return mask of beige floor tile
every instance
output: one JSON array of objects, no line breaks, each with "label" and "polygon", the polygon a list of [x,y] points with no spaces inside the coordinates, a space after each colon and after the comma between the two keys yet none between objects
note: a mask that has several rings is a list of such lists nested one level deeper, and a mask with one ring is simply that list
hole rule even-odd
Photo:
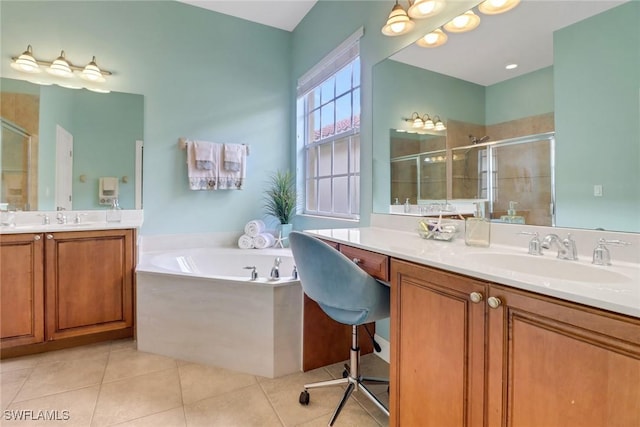
[{"label": "beige floor tile", "polygon": [[124,339],[116,340],[111,342],[111,346],[110,348],[112,352],[121,350],[126,349],[137,349],[136,342],[136,341],[130,338],[126,338]]},{"label": "beige floor tile", "polygon": [[[335,427],[378,427],[381,425],[375,420],[360,406],[355,401],[350,401],[345,406],[339,415],[334,424]],[[326,427],[332,414],[328,414],[298,425],[301,427]]]},{"label": "beige floor tile", "polygon": [[170,369],[175,369],[177,365],[174,359],[163,356],[138,351],[134,349],[122,349],[124,350],[115,351],[110,354],[104,378],[104,382],[108,382],[129,377]]},{"label": "beige floor tile", "polygon": [[258,384],[242,389],[204,400],[185,406],[185,414],[188,427],[214,427],[218,426],[227,427],[249,427],[253,426],[260,427],[283,426],[276,413]]},{"label": "beige floor tile", "polygon": [[183,407],[179,407],[173,409],[133,420],[119,424],[113,425],[115,426],[122,427],[186,427],[186,421]]},{"label": "beige floor tile", "polygon": [[[7,412],[3,413],[2,427],[14,426],[18,427],[37,426],[80,426],[84,427],[90,425],[99,389],[98,385],[30,400],[14,403],[9,406],[9,415],[18,414],[29,416],[32,420],[7,420]],[[46,421],[46,417],[52,418]]]},{"label": "beige floor tile", "polygon": [[212,397],[252,385],[257,383],[256,377],[252,375],[215,367],[198,364],[189,364],[179,366],[179,371],[184,404],[189,404],[203,399]]},{"label": "beige floor tile", "polygon": [[285,425],[291,426],[310,421],[324,415],[328,416],[333,412],[344,392],[344,386],[324,387],[310,390],[310,402],[307,406],[299,404],[299,397],[304,388],[304,384],[333,379],[326,369],[321,368],[304,373],[298,373],[275,379],[270,379],[259,382],[266,394]]},{"label": "beige floor tile", "polygon": [[26,356],[0,360],[0,371],[1,373],[35,367],[38,363],[38,358],[37,354],[32,356]]},{"label": "beige floor tile", "polygon": [[37,359],[39,365],[45,363],[50,363],[58,361],[67,361],[80,359],[93,358],[97,356],[105,356],[110,352],[111,342],[102,342],[100,343],[92,344],[83,346],[47,352],[32,356]]},{"label": "beige floor tile", "polygon": [[0,390],[0,409],[4,410],[8,407],[24,384],[24,381],[20,381],[16,382],[2,382]]},{"label": "beige floor tile", "polygon": [[181,393],[177,368],[166,370],[137,376],[102,384],[93,420],[91,426],[103,426],[125,422],[182,406]]},{"label": "beige floor tile", "polygon": [[52,362],[53,363],[41,363],[37,365],[14,400],[15,402],[32,399],[49,395],[73,390],[86,387],[100,383],[104,374],[108,353],[96,354],[90,357]]}]

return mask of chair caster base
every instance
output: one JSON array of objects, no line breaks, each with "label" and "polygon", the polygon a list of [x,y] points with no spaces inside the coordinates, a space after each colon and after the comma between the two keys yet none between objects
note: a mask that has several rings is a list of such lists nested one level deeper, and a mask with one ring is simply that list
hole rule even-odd
[{"label": "chair caster base", "polygon": [[302,405],[308,405],[310,401],[310,396],[308,391],[306,390],[304,390],[304,391],[300,393],[299,399],[299,403]]}]

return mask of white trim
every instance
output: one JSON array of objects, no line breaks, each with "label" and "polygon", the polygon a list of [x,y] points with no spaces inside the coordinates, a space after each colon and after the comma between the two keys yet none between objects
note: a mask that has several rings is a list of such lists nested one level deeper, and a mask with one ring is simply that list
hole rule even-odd
[{"label": "white trim", "polygon": [[390,363],[390,342],[387,340],[381,337],[377,334],[375,334],[374,337],[376,341],[377,341],[381,348],[381,352],[379,353],[378,353],[374,351],[374,355],[375,354],[383,360],[388,363]]},{"label": "white trim", "polygon": [[324,57],[314,66],[300,77],[297,82],[297,96],[300,97],[314,87],[319,85],[320,81],[315,81],[318,79],[325,80],[319,76],[324,74],[328,77],[334,74],[340,68],[360,54],[358,52],[353,56],[349,54],[347,62],[336,64],[340,57],[348,53],[351,48],[358,43],[364,32],[364,26],[360,28]]},{"label": "white trim", "polygon": [[143,169],[143,140],[137,140],[135,146],[135,209],[139,210],[142,209],[142,191]]}]

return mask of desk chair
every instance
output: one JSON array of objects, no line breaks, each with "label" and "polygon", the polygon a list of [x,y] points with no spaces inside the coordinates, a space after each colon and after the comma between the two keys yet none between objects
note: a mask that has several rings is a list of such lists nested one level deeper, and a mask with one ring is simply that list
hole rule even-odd
[{"label": "desk chair", "polygon": [[350,350],[350,365],[345,368],[344,378],[303,385],[305,390],[300,394],[299,402],[304,405],[309,404],[309,393],[307,389],[347,384],[345,392],[327,425],[332,426],[354,390],[359,390],[386,414],[389,415],[389,411],[379,399],[367,388],[364,384],[389,384],[388,379],[364,377],[360,375],[360,350],[358,344],[358,326],[370,322],[389,317],[389,304],[390,294],[389,287],[370,276],[344,255],[329,245],[314,237],[298,232],[291,232],[289,239],[290,245],[298,271],[302,287],[307,296],[316,302],[327,315],[338,322],[352,326],[352,342]]}]

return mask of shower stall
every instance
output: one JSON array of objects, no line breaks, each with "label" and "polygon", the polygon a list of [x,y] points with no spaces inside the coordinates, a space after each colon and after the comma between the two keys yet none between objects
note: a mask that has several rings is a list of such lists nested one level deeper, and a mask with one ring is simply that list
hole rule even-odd
[{"label": "shower stall", "polygon": [[31,210],[35,208],[36,196],[33,186],[37,182],[32,157],[32,137],[25,129],[1,117],[0,156],[1,173],[0,190],[0,203],[7,205],[9,209],[22,210]]}]

